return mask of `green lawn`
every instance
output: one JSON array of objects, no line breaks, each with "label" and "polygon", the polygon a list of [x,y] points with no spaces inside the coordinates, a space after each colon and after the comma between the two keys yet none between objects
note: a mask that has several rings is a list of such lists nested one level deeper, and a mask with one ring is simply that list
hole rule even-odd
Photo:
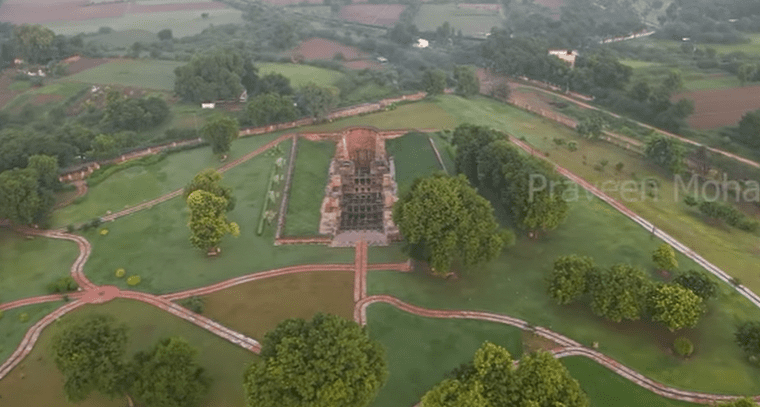
[{"label": "green lawn", "polygon": [[[59,21],[42,24],[52,29],[56,34],[73,35],[80,33],[90,33],[97,32],[100,27],[110,27],[116,31],[135,30],[145,30],[146,28],[155,33],[166,28],[171,29],[175,38],[198,34],[212,25],[217,26],[228,24],[243,24],[242,11],[230,8],[226,9],[197,10],[145,13],[136,13],[126,14],[120,17],[90,19],[77,21]],[[209,18],[205,19],[201,17],[201,13],[209,13]]]},{"label": "green lawn", "polygon": [[353,321],[353,284],[354,273],[350,271],[310,272],[274,277],[243,284],[205,296],[205,306],[204,315],[250,337],[262,340],[267,332],[271,331],[282,321],[289,318],[297,318],[310,319],[318,312],[336,315]]},{"label": "green lawn", "polygon": [[[62,320],[90,313],[102,313],[112,315],[119,321],[125,323],[130,327],[129,336],[128,354],[149,349],[159,339],[171,336],[181,336],[199,350],[198,360],[212,380],[211,391],[202,404],[218,407],[240,407],[244,402],[242,376],[245,368],[256,359],[255,355],[183,320],[150,305],[128,300],[119,299],[102,305],[87,305],[63,317]],[[95,394],[80,404],[66,403],[63,391],[63,379],[52,361],[49,350],[51,339],[58,330],[59,324],[54,324],[43,332],[30,355],[6,377],[0,381],[0,394],[3,406],[12,407],[44,406],[69,407],[121,407],[127,404],[125,399],[111,400]]]},{"label": "green lawn", "polygon": [[695,404],[677,401],[661,397],[641,387],[588,359],[581,357],[567,357],[560,360],[568,369],[573,377],[577,379],[591,401],[591,407],[677,407],[698,406]]},{"label": "green lawn", "polygon": [[[63,305],[63,301],[24,306],[4,311],[0,320],[0,364],[5,362],[16,349],[31,326],[40,320],[46,315]],[[4,400],[5,393],[2,388],[3,381],[0,381],[0,400]],[[19,316],[24,313],[28,315],[28,319],[25,323],[20,321]]]},{"label": "green lawn", "polygon": [[148,44],[159,41],[156,32],[152,32],[144,29],[126,29],[128,30],[115,31],[105,34],[97,34],[90,37],[86,37],[86,42],[91,41],[98,44],[108,45],[117,48],[121,47],[126,48],[131,47],[136,42],[140,42],[144,44]]},{"label": "green lawn", "polygon": [[[682,202],[683,192],[676,196],[673,178],[645,162],[638,155],[623,150],[608,143],[594,142],[578,137],[576,133],[568,128],[510,106],[484,98],[468,100],[451,96],[439,98],[438,104],[460,120],[493,127],[508,132],[517,137],[523,137],[534,146],[549,153],[553,161],[600,187],[603,182],[633,180],[640,186],[646,177],[656,177],[660,183],[658,199],[654,200],[637,192],[633,198],[623,199],[628,207],[733,276],[741,279],[742,283],[756,292],[760,292],[760,274],[755,266],[760,258],[757,248],[757,236],[732,228],[707,224],[695,211],[688,209]],[[573,140],[578,143],[578,151],[570,152],[565,148],[559,148],[552,142],[552,138],[563,138],[568,141]],[[605,172],[599,172],[592,167],[602,160],[608,160],[610,164]],[[619,162],[624,164],[623,171],[617,174],[612,167]],[[619,199],[625,198],[619,192],[608,189],[610,196]],[[582,163],[585,155],[587,164]]]},{"label": "green lawn", "polygon": [[503,21],[500,13],[483,10],[471,9],[460,9],[457,4],[423,4],[414,19],[414,24],[418,27],[420,31],[428,31],[433,32],[445,22],[449,22],[452,28],[457,31],[461,29],[464,35],[482,35],[489,32],[492,27],[500,27]]},{"label": "green lawn", "polygon": [[404,136],[386,141],[386,148],[388,155],[393,157],[396,171],[395,176],[398,187],[398,196],[400,197],[407,193],[415,179],[431,174],[442,171],[442,169],[429,142],[427,134],[416,133],[412,133]]},{"label": "green lawn", "polygon": [[[85,234],[93,245],[93,253],[85,268],[85,272],[96,284],[115,284],[126,288],[124,281],[114,278],[114,271],[118,268],[125,267],[128,275],[134,273],[141,275],[143,281],[136,289],[157,293],[163,293],[202,286],[237,276],[289,265],[316,263],[352,263],[354,255],[351,249],[340,249],[309,245],[295,245],[273,246],[274,225],[267,227],[261,237],[256,234],[257,226],[270,171],[276,158],[264,153],[225,173],[223,183],[233,188],[237,201],[235,209],[228,214],[229,220],[239,223],[241,233],[238,238],[228,237],[221,244],[222,254],[215,258],[210,258],[189,244],[185,203],[179,197],[151,208],[114,221],[105,225],[110,231],[107,236],[101,236],[92,231]],[[282,151],[290,151],[290,140],[281,143]],[[241,143],[252,139],[243,139],[235,143]]]},{"label": "green lawn", "polygon": [[312,66],[299,64],[267,63],[257,63],[256,66],[259,70],[259,75],[262,76],[271,73],[278,73],[290,79],[291,86],[295,88],[313,82],[321,86],[333,86],[337,81],[343,77],[342,72]]},{"label": "green lawn", "polygon": [[30,239],[4,228],[0,228],[0,302],[8,302],[23,298],[47,294],[46,285],[51,282],[68,275],[71,267],[79,253],[75,242],[39,237]]},{"label": "green lawn", "polygon": [[335,153],[335,143],[331,141],[314,142],[300,137],[297,147],[297,155],[289,198],[284,232],[284,236],[309,236],[319,234],[320,210],[327,183],[330,163]]},{"label": "green lawn", "polygon": [[[216,156],[211,153],[210,148],[204,147],[172,154],[154,165],[132,167],[116,173],[90,189],[85,197],[78,202],[58,210],[53,215],[53,224],[58,227],[81,222],[104,215],[109,211],[114,212],[155,198],[184,186],[199,172],[206,168],[215,168],[221,165]],[[241,156],[276,138],[279,134],[268,134],[235,140],[233,144],[230,159]]]},{"label": "green lawn", "polygon": [[109,84],[170,91],[174,90],[174,69],[185,64],[184,62],[159,60],[134,60],[124,59],[109,62],[64,78],[64,81],[109,85]]},{"label": "green lawn", "polygon": [[446,172],[453,175],[456,171],[455,170],[454,158],[455,154],[454,147],[439,134],[435,133],[433,134],[429,134],[435,144],[438,151],[444,164]]},{"label": "green lawn", "polygon": [[406,313],[388,304],[373,304],[368,307],[367,311],[369,335],[385,347],[390,376],[387,382],[371,406],[376,407],[414,406],[426,392],[443,379],[445,374],[462,364],[471,361],[476,350],[487,340],[504,347],[516,358],[522,354],[521,334],[519,329],[491,322],[426,318]]}]

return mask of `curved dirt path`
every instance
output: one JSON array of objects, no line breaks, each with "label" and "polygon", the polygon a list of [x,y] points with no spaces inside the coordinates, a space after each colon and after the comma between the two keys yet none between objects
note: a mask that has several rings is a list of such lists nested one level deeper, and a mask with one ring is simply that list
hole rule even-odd
[{"label": "curved dirt path", "polygon": [[[581,356],[593,360],[617,374],[650,391],[663,397],[692,403],[707,404],[729,401],[737,398],[737,396],[720,395],[688,391],[669,387],[646,377],[632,369],[627,367],[595,350],[584,347],[580,344],[560,334],[541,327],[532,327],[525,321],[504,315],[486,312],[453,310],[437,310],[424,308],[412,305],[388,295],[373,295],[362,299],[355,306],[355,316],[360,315],[362,320],[362,325],[366,325],[366,308],[370,305],[376,303],[386,303],[411,314],[432,318],[479,320],[499,323],[516,327],[526,331],[530,331],[563,347],[551,351],[557,358],[573,356]],[[756,400],[760,401],[760,396],[755,396]]]},{"label": "curved dirt path", "polygon": [[87,183],[83,180],[78,180],[71,183],[76,187],[76,193],[72,196],[65,200],[55,205],[54,209],[59,209],[63,207],[67,206],[74,202],[77,199],[83,196],[87,193],[88,189]]}]

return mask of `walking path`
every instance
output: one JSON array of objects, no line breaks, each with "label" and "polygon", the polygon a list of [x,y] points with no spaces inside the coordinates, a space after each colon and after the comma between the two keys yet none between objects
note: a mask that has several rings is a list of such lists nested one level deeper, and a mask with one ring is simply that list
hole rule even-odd
[{"label": "walking path", "polygon": [[69,205],[79,198],[83,196],[87,193],[88,189],[87,184],[84,180],[79,180],[72,182],[76,189],[76,193],[72,196],[65,200],[55,205],[54,209],[58,209]]}]

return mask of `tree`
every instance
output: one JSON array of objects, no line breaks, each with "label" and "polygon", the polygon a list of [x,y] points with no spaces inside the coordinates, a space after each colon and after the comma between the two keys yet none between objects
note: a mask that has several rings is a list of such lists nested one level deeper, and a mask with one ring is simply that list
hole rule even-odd
[{"label": "tree", "polygon": [[747,82],[752,80],[756,76],[757,70],[757,66],[751,64],[746,63],[741,65],[737,68],[737,76],[742,86]]},{"label": "tree", "polygon": [[500,82],[495,84],[491,90],[490,95],[495,98],[502,101],[508,101],[510,96],[510,88],[508,82]]},{"label": "tree", "polygon": [[416,41],[419,35],[418,28],[414,24],[404,21],[400,21],[395,24],[393,28],[389,31],[388,36],[391,41],[404,46],[410,45]]},{"label": "tree", "polygon": [[331,406],[364,407],[370,404],[388,377],[384,350],[378,342],[370,339],[366,330],[354,322],[336,316],[317,313],[310,322],[302,319],[289,319],[282,322],[272,331],[266,334],[262,344],[261,361],[250,366],[243,377],[248,407],[267,406],[289,406],[294,407]]},{"label": "tree", "polygon": [[227,204],[226,211],[230,211],[234,209],[236,199],[232,193],[232,188],[221,185],[222,177],[221,173],[212,168],[209,168],[202,171],[195,175],[189,184],[184,187],[183,194],[185,201],[191,193],[197,190],[203,190],[226,200]]},{"label": "tree", "polygon": [[172,30],[167,28],[167,29],[160,30],[157,35],[160,41],[170,40],[174,37],[173,36]]},{"label": "tree", "polygon": [[605,122],[603,118],[597,115],[581,120],[576,126],[576,131],[582,136],[591,139],[598,139],[603,133],[605,126]]},{"label": "tree", "polygon": [[0,218],[8,219],[12,222],[20,224],[31,224],[43,205],[43,201],[39,194],[38,175],[36,171],[30,168],[22,169],[17,168],[0,173]]},{"label": "tree", "polygon": [[190,102],[196,102],[237,99],[242,92],[241,77],[243,73],[243,59],[236,51],[213,48],[211,51],[195,54],[188,64],[175,68],[175,93],[184,100]]},{"label": "tree", "polygon": [[115,140],[113,136],[108,135],[104,134],[101,134],[96,136],[92,142],[92,150],[87,153],[92,156],[99,159],[112,157],[118,153],[118,147]]},{"label": "tree", "polygon": [[688,289],[676,284],[661,284],[653,290],[649,298],[649,307],[653,321],[660,322],[664,324],[671,332],[684,328],[696,326],[701,316],[705,311],[701,298]]},{"label": "tree", "polygon": [[209,380],[206,376],[203,368],[199,366],[196,360],[198,352],[183,339],[178,337],[171,337],[159,341],[150,351],[137,353],[134,358],[134,381],[130,388],[130,395],[138,402],[147,407],[190,407],[198,405],[209,388]]},{"label": "tree", "polygon": [[443,93],[446,86],[446,74],[443,70],[439,69],[430,69],[425,71],[422,78],[422,87],[425,92],[429,95],[435,95]]},{"label": "tree", "polygon": [[461,96],[469,97],[478,94],[480,90],[480,86],[478,78],[474,71],[475,70],[468,66],[457,66],[454,70],[454,77],[457,84],[456,87],[456,93]]},{"label": "tree", "polygon": [[214,154],[223,154],[229,152],[232,141],[239,136],[239,126],[236,118],[220,115],[218,115],[208,120],[201,129],[201,134],[211,145]]},{"label": "tree", "polygon": [[239,235],[239,226],[233,222],[228,222],[225,213],[229,202],[225,199],[203,190],[197,190],[189,194],[186,201],[190,211],[190,217],[188,225],[191,231],[190,241],[194,246],[207,252],[210,252],[217,247],[221,240],[225,235],[230,234],[236,237]]},{"label": "tree", "polygon": [[483,393],[483,387],[481,383],[475,380],[468,381],[464,383],[455,379],[446,379],[424,395],[421,401],[421,407],[491,407]]},{"label": "tree", "polygon": [[740,140],[745,144],[753,148],[760,148],[760,109],[758,110],[752,111],[745,113],[739,123],[737,131]]},{"label": "tree", "polygon": [[717,294],[718,284],[705,273],[693,270],[689,270],[676,276],[674,282],[690,290],[705,301],[716,296]]},{"label": "tree", "polygon": [[285,96],[275,93],[268,93],[258,95],[248,103],[246,110],[247,119],[255,126],[261,126],[273,123],[289,122],[296,119],[297,113],[292,100],[289,96]]},{"label": "tree", "polygon": [[58,172],[59,170],[57,158],[47,155],[39,154],[30,156],[28,160],[27,168],[33,169],[37,173],[39,186],[41,188],[51,190],[55,189],[61,183],[58,179]]},{"label": "tree", "polygon": [[752,321],[750,322],[745,322],[740,325],[735,333],[735,340],[739,347],[744,351],[747,356],[756,358],[760,357],[760,321]]},{"label": "tree", "polygon": [[49,51],[55,37],[54,32],[48,28],[38,24],[23,24],[14,28],[13,34],[16,47],[20,56],[29,62],[34,63],[46,63],[50,58]]},{"label": "tree", "polygon": [[685,168],[684,149],[682,145],[674,139],[661,134],[654,134],[647,138],[645,145],[645,156],[650,160],[659,165],[668,169],[674,173],[679,173]]},{"label": "tree", "polygon": [[94,314],[68,322],[52,339],[53,360],[64,377],[64,391],[69,402],[84,401],[92,391],[97,391],[112,398],[122,395],[125,391],[128,376],[124,359],[127,340],[127,328],[125,324],[117,324],[112,316]]},{"label": "tree", "polygon": [[[469,123],[465,123],[458,126],[455,130],[452,137],[452,143],[456,148],[455,165],[457,172],[465,175],[472,185],[479,186],[484,175],[480,174],[490,174],[492,169],[500,172],[500,163],[495,164],[499,168],[481,168],[479,161],[479,157],[483,149],[494,141],[504,137],[494,130],[484,126],[477,126]],[[505,148],[511,148],[510,144]]]},{"label": "tree", "polygon": [[281,74],[277,73],[270,73],[260,78],[257,83],[253,93],[249,91],[249,95],[254,94],[276,93],[282,95],[293,95],[294,91],[290,85],[290,79]]},{"label": "tree", "polygon": [[449,271],[454,260],[458,259],[465,268],[496,258],[504,244],[499,233],[499,226],[494,216],[490,202],[478,194],[469,184],[464,176],[453,177],[438,174],[416,180],[410,191],[395,204],[393,210],[393,220],[408,243],[421,252],[424,259],[428,261],[433,272],[445,276]]},{"label": "tree", "polygon": [[648,295],[651,289],[651,282],[641,269],[625,264],[618,264],[605,271],[596,274],[589,280],[589,292],[591,296],[591,308],[594,313],[615,322],[620,322],[624,319],[631,320],[639,320],[645,308]]},{"label": "tree", "polygon": [[558,257],[555,261],[550,279],[549,294],[559,305],[569,304],[581,297],[587,290],[587,284],[589,275],[597,270],[593,260],[589,257],[582,257],[574,255]]},{"label": "tree", "polygon": [[313,83],[309,83],[298,90],[296,98],[298,107],[305,114],[317,119],[322,119],[326,118],[328,113],[337,105],[339,97],[338,90],[334,88],[321,87]]},{"label": "tree", "polygon": [[671,246],[666,243],[663,243],[655,249],[652,255],[652,260],[660,270],[672,271],[678,268],[678,265],[676,257],[675,252]]}]

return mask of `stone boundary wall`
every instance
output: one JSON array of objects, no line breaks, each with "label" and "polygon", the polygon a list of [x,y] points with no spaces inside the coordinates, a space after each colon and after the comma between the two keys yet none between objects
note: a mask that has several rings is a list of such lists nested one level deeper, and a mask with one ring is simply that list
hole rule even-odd
[{"label": "stone boundary wall", "polygon": [[330,245],[332,242],[332,238],[327,236],[314,236],[310,237],[281,237],[275,239],[275,245],[277,246],[281,245],[296,244],[315,244]]}]

